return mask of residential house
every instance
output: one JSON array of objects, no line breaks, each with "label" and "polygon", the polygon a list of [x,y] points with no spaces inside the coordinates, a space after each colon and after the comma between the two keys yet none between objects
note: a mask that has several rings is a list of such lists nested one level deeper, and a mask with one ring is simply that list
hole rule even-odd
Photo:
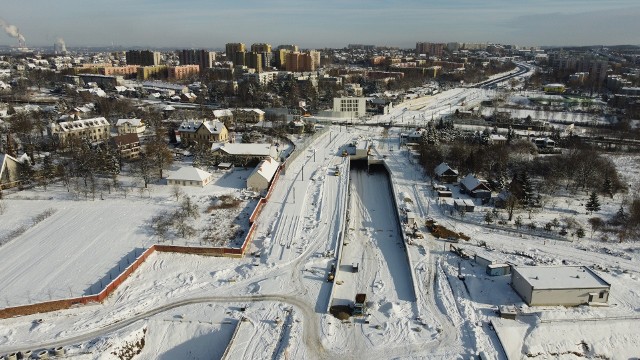
[{"label": "residential house", "polygon": [[236,109],[232,111],[235,119],[236,125],[241,124],[252,124],[257,123],[264,120],[265,112],[259,109]]},{"label": "residential house", "polygon": [[454,208],[459,211],[472,212],[474,211],[475,207],[475,205],[472,200],[468,199],[455,199],[454,202]]},{"label": "residential house", "polygon": [[213,113],[214,119],[219,121],[225,124],[225,126],[229,127],[233,125],[233,118],[234,120],[233,112],[229,109],[219,109],[217,110],[213,110]]},{"label": "residential house", "polygon": [[146,127],[144,123],[141,119],[119,119],[116,124],[117,133],[120,135],[127,134],[131,133],[140,134],[144,133]]},{"label": "residential house", "polygon": [[110,144],[118,151],[119,157],[122,160],[129,161],[138,159],[140,155],[141,148],[139,139],[138,134],[134,133],[125,134],[113,137],[110,140]]},{"label": "residential house", "polygon": [[223,123],[217,120],[211,121],[191,120],[182,122],[178,129],[181,143],[185,146],[188,146],[196,144],[203,144],[210,147],[212,143],[223,143],[229,141],[229,132]]},{"label": "residential house", "polygon": [[450,167],[449,165],[444,162],[437,166],[434,170],[435,178],[439,181],[443,183],[453,183],[457,182],[458,178],[458,172]]},{"label": "residential house", "polygon": [[66,147],[71,139],[86,139],[94,143],[104,142],[108,140],[110,136],[110,123],[103,117],[89,119],[58,122],[50,124],[49,129],[50,135],[59,142],[61,146]]},{"label": "residential house", "polygon": [[300,120],[294,120],[290,122],[289,122],[288,126],[290,133],[295,134],[302,134],[304,133],[305,125],[304,121]]},{"label": "residential house", "polygon": [[261,161],[252,172],[247,179],[247,188],[258,191],[262,191],[268,189],[272,180],[274,177],[278,169],[279,163],[271,158]]},{"label": "residential house", "polygon": [[469,194],[471,197],[478,198],[489,199],[491,196],[491,191],[487,184],[486,184],[472,174],[468,174],[467,176],[460,181],[461,190],[465,193]]},{"label": "residential house", "polygon": [[489,135],[488,143],[491,144],[506,144],[508,139],[504,135],[496,134],[493,134]]},{"label": "residential house", "polygon": [[193,167],[182,167],[176,171],[170,172],[167,178],[167,185],[188,186],[198,186],[203,187],[210,183],[213,179],[213,175],[210,173],[200,169]]},{"label": "residential house", "polygon": [[18,168],[20,164],[19,160],[7,154],[0,153],[0,190],[17,186],[19,182],[18,172]]}]

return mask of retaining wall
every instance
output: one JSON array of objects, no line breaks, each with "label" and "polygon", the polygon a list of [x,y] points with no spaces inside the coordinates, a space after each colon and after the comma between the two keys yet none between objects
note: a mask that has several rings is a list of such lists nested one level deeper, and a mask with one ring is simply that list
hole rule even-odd
[{"label": "retaining wall", "polygon": [[402,225],[403,221],[398,204],[397,200],[398,196],[396,191],[395,182],[393,178],[393,173],[389,167],[386,161],[382,161],[387,172],[389,179],[390,189],[392,193],[393,203],[395,207],[400,235],[401,233],[403,247],[407,261],[407,266],[409,267],[409,271],[411,275],[411,279],[413,287],[414,298],[416,302],[418,300],[417,291],[418,287],[415,277],[414,270],[412,266],[413,263],[411,257],[408,247],[408,243],[404,229]]},{"label": "retaining wall", "polygon": [[143,252],[119,275],[108,284],[105,287],[102,291],[95,295],[41,302],[39,303],[5,308],[0,310],[0,319],[10,318],[16,316],[24,316],[38,313],[49,312],[67,309],[79,305],[84,305],[92,303],[101,303],[115,291],[133,272],[137,270],[148,257],[148,256],[157,251],[162,252],[215,256],[233,257],[238,258],[243,256],[254,236],[257,226],[256,220],[260,214],[272,192],[279,177],[282,167],[280,167],[274,176],[267,193],[264,197],[259,200],[257,205],[249,219],[251,225],[243,244],[240,248],[218,247],[210,248],[155,244]]},{"label": "retaining wall", "polygon": [[[337,236],[335,252],[336,272],[337,272],[340,266],[342,259],[343,250],[347,219],[349,211],[350,201],[350,158],[346,156],[346,169],[344,172],[344,177],[346,177],[346,181],[345,194],[341,197],[340,221],[341,221],[340,230]],[[329,313],[332,305],[336,284],[334,279],[331,285],[328,303],[326,311]]]}]

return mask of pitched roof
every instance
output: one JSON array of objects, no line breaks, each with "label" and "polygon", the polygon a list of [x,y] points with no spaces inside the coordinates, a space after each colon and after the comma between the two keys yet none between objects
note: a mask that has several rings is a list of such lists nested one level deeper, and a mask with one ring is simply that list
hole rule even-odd
[{"label": "pitched roof", "polygon": [[86,129],[104,126],[108,126],[109,124],[105,117],[101,117],[89,119],[69,121],[56,123],[51,124],[53,128],[59,131],[67,132],[72,130],[81,129]]},{"label": "pitched roof", "polygon": [[210,133],[215,134],[220,134],[221,132],[224,128],[224,124],[217,120],[213,120],[215,121],[207,121],[203,122],[203,125],[207,128]]},{"label": "pitched roof", "polygon": [[132,126],[138,126],[142,125],[142,120],[140,119],[118,119],[116,126],[120,126],[126,124],[124,123],[128,123]]},{"label": "pitched roof", "polygon": [[280,163],[270,158],[261,161],[252,172],[249,176],[249,178],[255,175],[261,176],[268,181],[271,181],[277,170]]},{"label": "pitched roof", "polygon": [[180,132],[186,132],[193,133],[197,131],[201,126],[205,126],[206,129],[212,134],[220,134],[224,128],[224,124],[217,120],[210,121],[192,120],[187,121],[183,121],[180,126],[179,129]]},{"label": "pitched roof", "polygon": [[19,160],[7,154],[4,154],[0,153],[0,179],[2,179],[4,171],[5,171],[7,162],[12,161],[16,163],[17,163],[21,162]]},{"label": "pitched roof", "polygon": [[183,167],[178,170],[172,172],[168,175],[167,179],[177,180],[198,181],[202,181],[206,179],[212,175],[212,174],[203,170],[193,167]]},{"label": "pitched roof", "polygon": [[263,156],[271,156],[271,151],[272,145],[267,143],[213,143],[211,150],[213,151],[220,150],[230,155],[241,155],[248,156],[246,155]]},{"label": "pitched roof", "polygon": [[477,178],[472,174],[470,173],[460,181],[460,184],[464,186],[467,190],[473,190],[479,186],[481,185],[485,185]]},{"label": "pitched roof", "polygon": [[131,144],[138,142],[139,142],[139,138],[137,134],[135,133],[127,133],[129,134],[125,134],[117,136],[112,137],[111,139],[116,146],[126,145]]},{"label": "pitched roof", "polygon": [[214,117],[218,118],[219,117],[226,117],[233,116],[233,114],[231,110],[229,109],[221,109],[219,110],[213,110],[213,113]]},{"label": "pitched roof", "polygon": [[436,167],[434,171],[436,175],[440,176],[444,174],[446,171],[450,170],[456,174],[454,175],[458,175],[458,172],[450,167],[449,165],[444,162],[443,162]]}]

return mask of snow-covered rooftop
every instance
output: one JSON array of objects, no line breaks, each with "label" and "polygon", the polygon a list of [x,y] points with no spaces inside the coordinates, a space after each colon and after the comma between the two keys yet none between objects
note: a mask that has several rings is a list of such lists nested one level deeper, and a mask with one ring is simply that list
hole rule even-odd
[{"label": "snow-covered rooftop", "polygon": [[142,120],[140,119],[118,119],[116,125],[116,126],[120,126],[126,124],[124,123],[128,123],[132,126],[138,126],[142,125]]},{"label": "snow-covered rooftop", "polygon": [[178,170],[171,172],[167,178],[168,179],[183,180],[198,181],[202,181],[210,177],[212,174],[200,169],[193,167],[183,167]]},{"label": "snow-covered rooftop", "polygon": [[213,143],[211,150],[213,151],[220,150],[230,155],[240,155],[271,156],[271,144],[265,143]]},{"label": "snow-covered rooftop", "polygon": [[269,181],[273,178],[278,168],[279,163],[272,159],[267,159],[260,162],[256,167],[249,177],[250,178],[256,174],[260,175],[260,176]]},{"label": "snow-covered rooftop", "polygon": [[533,289],[564,289],[587,288],[595,288],[610,287],[610,284],[605,281],[591,270],[584,266],[520,266],[514,268],[514,272],[519,273],[528,283],[532,285]]}]

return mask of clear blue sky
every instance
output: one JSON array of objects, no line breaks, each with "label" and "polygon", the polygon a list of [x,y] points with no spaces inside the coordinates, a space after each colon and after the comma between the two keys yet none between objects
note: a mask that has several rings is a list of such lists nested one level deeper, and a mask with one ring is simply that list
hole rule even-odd
[{"label": "clear blue sky", "polygon": [[[493,42],[524,45],[640,44],[640,0],[331,0],[187,0],[179,1],[157,0],[2,0],[0,16],[7,23],[18,27],[30,46],[52,45],[57,36],[64,38],[68,46],[100,46],[113,44],[124,46],[223,48],[226,42],[297,44],[304,48],[343,47],[350,43],[414,47],[416,42]],[[17,41],[3,32],[0,36],[0,45],[15,45]]]}]

